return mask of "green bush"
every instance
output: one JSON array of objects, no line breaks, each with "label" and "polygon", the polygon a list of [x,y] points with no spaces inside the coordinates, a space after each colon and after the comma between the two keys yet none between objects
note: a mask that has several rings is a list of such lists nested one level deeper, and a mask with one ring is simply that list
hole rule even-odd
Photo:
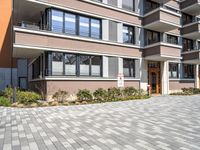
[{"label": "green bush", "polygon": [[79,101],[91,101],[93,97],[92,96],[91,92],[89,90],[85,89],[81,90],[80,89],[76,95]]},{"label": "green bush", "polygon": [[54,94],[52,98],[59,102],[62,102],[66,100],[68,95],[68,92],[66,91],[62,91],[60,90]]},{"label": "green bush", "polygon": [[121,90],[119,89],[121,88],[112,87],[114,88],[109,88],[108,91],[108,99],[111,100],[116,100],[121,98],[122,94]]},{"label": "green bush", "polygon": [[182,92],[186,95],[189,95],[200,94],[200,89],[194,88],[182,88]]},{"label": "green bush", "polygon": [[5,106],[6,107],[11,106],[11,102],[8,98],[1,96],[0,97],[0,106]]},{"label": "green bush", "polygon": [[17,102],[21,104],[28,105],[32,104],[33,103],[37,103],[40,98],[41,100],[41,96],[38,94],[34,92],[24,91],[18,91],[17,94]]},{"label": "green bush", "polygon": [[5,90],[3,92],[3,96],[11,100],[13,95],[13,89],[10,87],[9,87],[5,88]]},{"label": "green bush", "polygon": [[102,89],[104,88],[100,88],[96,90],[93,94],[93,95],[96,100],[105,101],[108,99],[108,94],[107,90]]},{"label": "green bush", "polygon": [[137,90],[133,87],[125,87],[122,92],[123,92],[123,96],[126,97],[132,96],[137,94]]}]

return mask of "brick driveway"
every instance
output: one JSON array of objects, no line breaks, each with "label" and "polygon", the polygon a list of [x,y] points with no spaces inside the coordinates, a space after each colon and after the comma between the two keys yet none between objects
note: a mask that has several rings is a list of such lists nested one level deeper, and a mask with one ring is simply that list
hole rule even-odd
[{"label": "brick driveway", "polygon": [[71,150],[119,150],[123,149],[132,150],[155,150],[171,150],[200,150],[200,96],[193,96],[191,97],[154,97],[149,100],[121,102],[80,106],[58,107],[36,108],[28,109],[6,108],[0,107],[0,150],[5,150],[30,149],[35,150],[56,149],[60,150],[64,149]]}]

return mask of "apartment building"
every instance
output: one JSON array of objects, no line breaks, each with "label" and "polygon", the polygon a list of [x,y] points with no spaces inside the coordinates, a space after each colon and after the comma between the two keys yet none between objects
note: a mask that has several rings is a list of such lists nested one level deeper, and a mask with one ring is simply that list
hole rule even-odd
[{"label": "apartment building", "polygon": [[5,17],[1,18],[2,32],[0,40],[1,47],[0,56],[0,88],[2,89],[9,85],[18,86],[23,89],[31,89],[44,91],[49,96],[59,89],[69,91],[71,94],[80,89],[86,88],[91,89],[117,87],[117,77],[120,73],[124,75],[124,86],[132,86],[146,90],[148,83],[151,87],[151,92],[155,94],[168,94],[179,90],[184,87],[194,87],[199,88],[200,83],[199,78],[200,70],[199,66],[200,62],[200,21],[199,17],[200,13],[200,1],[197,0],[102,0],[24,0],[8,0],[0,2],[0,14],[6,14]]}]

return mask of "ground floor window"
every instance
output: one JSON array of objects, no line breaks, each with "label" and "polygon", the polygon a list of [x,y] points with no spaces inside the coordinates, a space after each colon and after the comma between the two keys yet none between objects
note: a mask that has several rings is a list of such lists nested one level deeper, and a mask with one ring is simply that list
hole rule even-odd
[{"label": "ground floor window", "polygon": [[183,64],[183,76],[184,78],[188,78],[193,79],[194,77],[195,70],[194,65],[188,64]]},{"label": "ground floor window", "polygon": [[49,75],[62,76],[93,76],[98,77],[102,76],[102,58],[101,56],[87,55],[78,54],[62,53],[52,52],[54,53],[50,53],[46,54],[51,56],[47,57],[45,57],[49,60],[45,62],[49,63],[48,64],[48,70],[51,70],[51,74],[47,74]]},{"label": "ground floor window", "polygon": [[178,64],[176,63],[169,63],[169,78],[178,78],[179,77],[178,74],[179,73]]},{"label": "ground floor window", "polygon": [[128,59],[124,58],[123,61],[123,72],[125,77],[135,77],[135,60],[133,59]]}]

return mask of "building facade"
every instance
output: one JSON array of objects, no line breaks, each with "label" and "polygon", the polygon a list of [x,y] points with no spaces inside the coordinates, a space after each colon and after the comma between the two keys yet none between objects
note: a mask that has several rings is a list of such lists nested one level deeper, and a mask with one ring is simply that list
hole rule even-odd
[{"label": "building facade", "polygon": [[[50,96],[59,89],[69,91],[70,94],[75,93],[79,89],[87,88],[93,90],[99,88],[117,87],[117,74],[124,74],[124,85],[146,90],[148,83],[151,87],[151,92],[157,94],[168,94],[172,92],[178,91],[185,87],[194,87],[199,88],[200,83],[199,78],[200,71],[199,67],[200,61],[200,0],[105,0],[31,0],[9,1],[5,0],[0,2],[1,11],[6,12],[7,17],[1,18],[2,30],[0,58],[0,88],[2,89],[9,85],[18,86],[23,89],[32,89],[42,91]],[[8,46],[4,46],[6,42]]]}]

